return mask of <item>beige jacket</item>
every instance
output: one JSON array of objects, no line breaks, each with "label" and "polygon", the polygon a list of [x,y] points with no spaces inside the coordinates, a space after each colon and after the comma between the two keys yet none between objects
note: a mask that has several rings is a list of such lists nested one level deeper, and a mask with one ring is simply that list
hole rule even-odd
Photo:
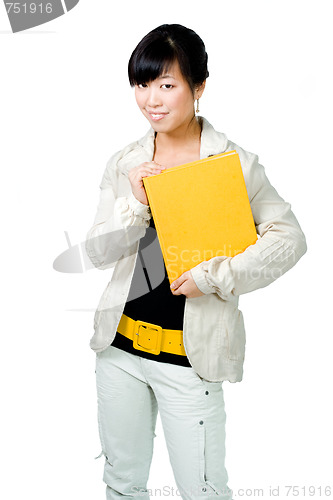
[{"label": "beige jacket", "polygon": [[[246,338],[242,313],[238,308],[239,295],[268,285],[295,265],[307,249],[304,235],[288,203],[282,199],[267,179],[263,166],[258,163],[258,156],[244,150],[226,138],[225,134],[217,132],[206,119],[202,118],[202,128],[200,158],[236,149],[239,155],[258,236],[257,242],[233,258],[220,256],[201,263],[191,270],[193,278],[204,295],[194,298],[186,298],[183,327],[184,347],[191,365],[202,378],[211,381],[225,381],[236,382],[242,380]],[[151,215],[149,207],[138,201],[132,193],[128,175],[129,170],[145,161],[151,161],[154,153],[154,130],[150,129],[144,137],[115,154],[108,162],[100,186],[100,199],[94,223],[87,235],[86,252],[95,267],[102,269],[114,268],[112,277],[103,293],[94,317],[94,334],[89,345],[96,352],[104,351],[112,342],[127,299],[135,266],[140,238],[144,237]]]}]

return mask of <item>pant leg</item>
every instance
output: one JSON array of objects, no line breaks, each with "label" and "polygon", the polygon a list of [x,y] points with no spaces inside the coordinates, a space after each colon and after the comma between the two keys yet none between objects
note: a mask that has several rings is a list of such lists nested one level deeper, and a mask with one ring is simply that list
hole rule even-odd
[{"label": "pant leg", "polygon": [[123,496],[138,497],[143,500],[148,500],[147,484],[153,451],[157,413],[157,401],[141,370],[141,358],[109,345],[107,349],[96,355],[96,379],[98,403],[98,419],[100,439],[105,460],[103,480],[107,484],[106,495],[107,500],[115,500]]},{"label": "pant leg", "polygon": [[[184,500],[207,499],[217,494],[221,498],[228,500],[232,498],[227,484],[228,476],[225,466],[225,429],[226,417],[222,383],[213,383],[202,379],[192,368],[144,360],[144,369],[146,376],[154,391],[157,400],[170,460],[178,490]],[[155,363],[156,367],[150,364]]]}]

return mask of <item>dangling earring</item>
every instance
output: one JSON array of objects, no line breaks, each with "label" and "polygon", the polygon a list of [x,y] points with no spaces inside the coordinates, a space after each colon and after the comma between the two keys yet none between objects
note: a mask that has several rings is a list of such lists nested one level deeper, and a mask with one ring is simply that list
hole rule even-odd
[{"label": "dangling earring", "polygon": [[199,113],[199,99],[198,97],[197,102],[196,113]]}]

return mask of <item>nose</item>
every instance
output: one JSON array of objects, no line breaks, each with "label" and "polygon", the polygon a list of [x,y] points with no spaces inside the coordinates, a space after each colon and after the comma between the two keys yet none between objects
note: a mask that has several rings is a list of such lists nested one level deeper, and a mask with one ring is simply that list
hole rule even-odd
[{"label": "nose", "polygon": [[160,93],[158,91],[154,86],[151,86],[149,89],[147,99],[147,105],[150,107],[157,107],[161,105],[162,105]]}]

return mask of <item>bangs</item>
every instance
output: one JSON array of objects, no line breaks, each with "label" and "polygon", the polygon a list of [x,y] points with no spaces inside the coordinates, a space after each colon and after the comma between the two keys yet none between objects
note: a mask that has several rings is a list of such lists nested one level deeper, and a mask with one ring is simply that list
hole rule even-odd
[{"label": "bangs", "polygon": [[128,70],[130,85],[132,86],[146,83],[154,80],[165,73],[177,58],[174,48],[164,41],[160,41],[154,43],[132,55],[129,64]]}]

